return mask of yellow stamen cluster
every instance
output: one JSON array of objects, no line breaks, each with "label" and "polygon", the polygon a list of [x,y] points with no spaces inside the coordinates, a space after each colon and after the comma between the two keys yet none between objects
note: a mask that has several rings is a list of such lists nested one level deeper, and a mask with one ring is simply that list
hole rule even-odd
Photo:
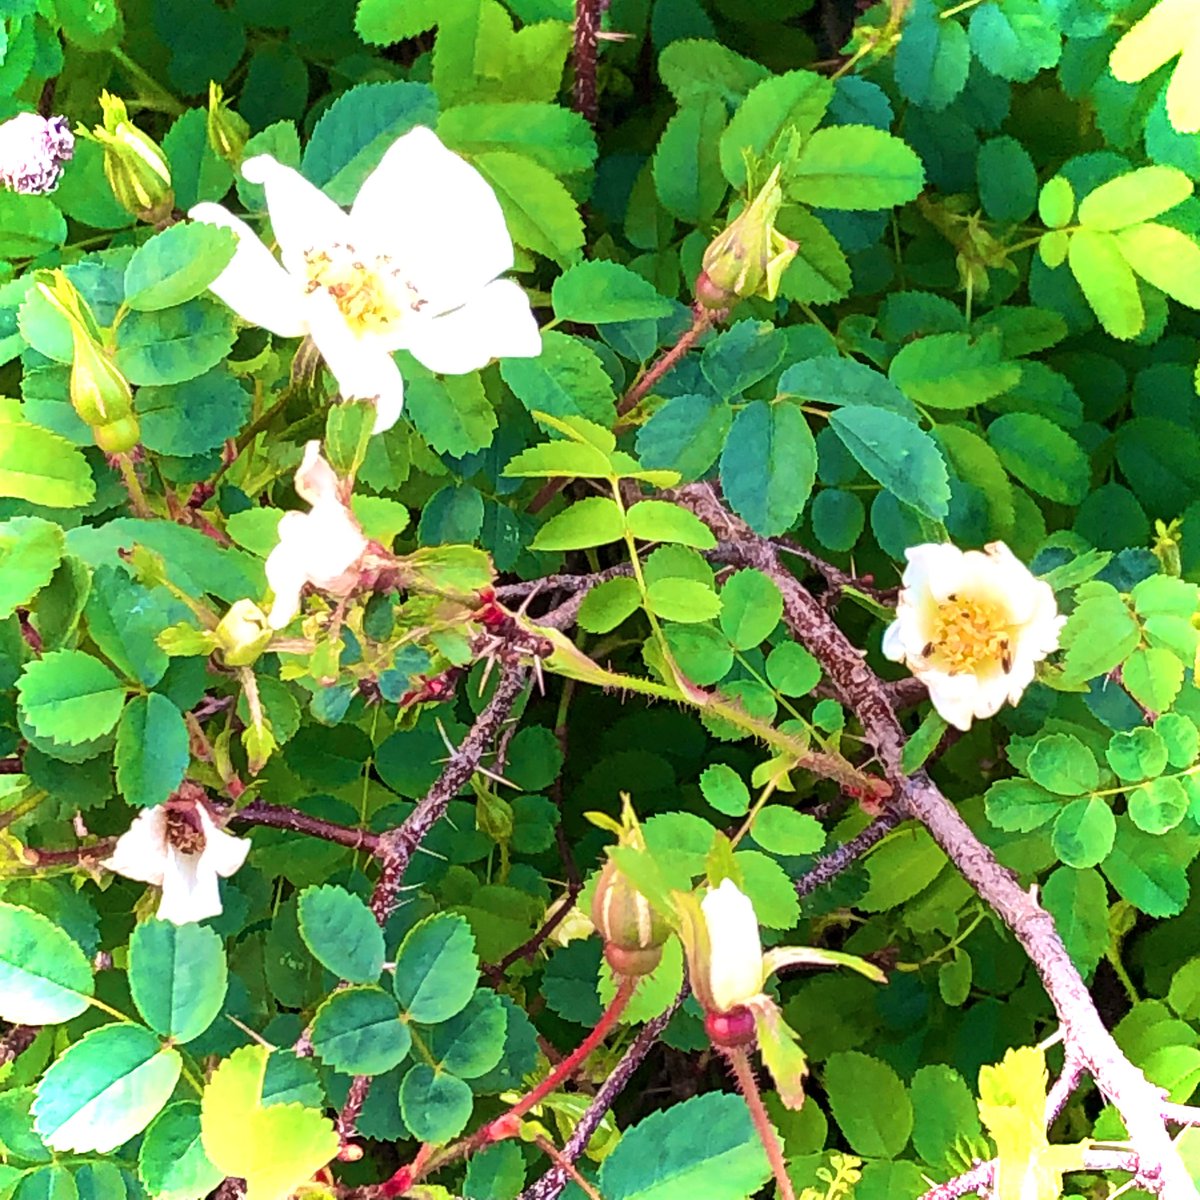
[{"label": "yellow stamen cluster", "polygon": [[[391,265],[388,256],[378,256],[369,264],[357,255],[352,245],[336,243],[328,248],[315,248],[305,252],[309,293],[322,288],[333,298],[351,330],[357,335],[385,332],[404,317],[404,309],[394,300],[394,290],[383,280],[386,274],[398,279],[398,273]],[[418,311],[424,302],[416,298],[414,293],[413,310]],[[412,285],[404,284],[410,292]]]},{"label": "yellow stamen cluster", "polygon": [[987,600],[952,596],[938,606],[930,628],[930,639],[923,654],[952,675],[961,672],[976,672],[980,667],[999,663],[1006,674],[1011,668],[1011,641],[1008,615],[1002,606]]}]

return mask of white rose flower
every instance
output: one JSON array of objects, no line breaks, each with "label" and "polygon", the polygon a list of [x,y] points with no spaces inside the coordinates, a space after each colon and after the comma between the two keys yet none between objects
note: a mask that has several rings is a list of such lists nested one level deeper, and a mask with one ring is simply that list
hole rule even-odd
[{"label": "white rose flower", "polygon": [[707,892],[701,903],[709,940],[709,989],[716,1011],[723,1012],[748,1004],[762,993],[766,976],[758,922],[752,902],[731,879],[725,878],[718,887]]},{"label": "white rose flower", "polygon": [[232,876],[244,863],[251,843],[217,828],[204,803],[172,802],[142,810],[126,833],[118,838],[113,854],[100,865],[126,877],[160,887],[163,891],[157,914],[159,919],[181,925],[219,915],[222,911],[218,878]]},{"label": "white rose flower", "polygon": [[283,629],[299,611],[301,590],[307,583],[335,595],[348,595],[358,581],[358,572],[352,569],[369,544],[344,499],[338,477],[322,455],[320,441],[307,442],[303,459],[295,475],[295,491],[312,506],[308,513],[288,512],[279,520],[279,542],[266,558],[265,573],[275,598],[268,620],[272,629]]},{"label": "white rose flower", "polygon": [[499,357],[536,357],[542,341],[526,295],[515,282],[497,278],[513,266],[513,247],[497,197],[485,179],[462,158],[445,148],[430,129],[419,127],[398,138],[363,184],[348,214],[296,171],[263,154],[242,163],[243,177],[264,186],[271,223],[282,256],[282,266],[244,221],[214,203],[200,203],[189,210],[191,218],[231,229],[240,238],[235,256],[210,289],[249,322],[284,337],[310,335],[336,380],[343,398],[374,399],[377,409],[375,433],[392,427],[402,410],[403,383],[391,353],[405,348],[432,372],[466,374]]},{"label": "white rose flower", "polygon": [[894,661],[903,662],[927,686],[934,708],[949,723],[965,732],[975,718],[992,717],[1006,702],[1016,704],[1034,677],[1037,664],[1058,648],[1060,631],[1067,618],[1059,616],[1052,588],[1029,571],[1002,542],[994,542],[981,551],[963,551],[951,544],[927,544],[909,548],[895,619],[883,635],[883,653]]}]

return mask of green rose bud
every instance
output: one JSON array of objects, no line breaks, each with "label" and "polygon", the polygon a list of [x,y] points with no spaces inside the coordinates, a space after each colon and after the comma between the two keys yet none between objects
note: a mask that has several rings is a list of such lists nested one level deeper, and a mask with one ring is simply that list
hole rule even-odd
[{"label": "green rose bud", "polygon": [[213,635],[222,660],[229,666],[236,667],[250,666],[260,657],[274,633],[261,609],[251,600],[243,599],[234,603],[218,624]]},{"label": "green rose bud", "polygon": [[210,81],[209,102],[207,117],[207,133],[209,145],[215,153],[235,169],[240,164],[245,146],[251,133],[246,120],[231,110],[224,98],[223,89],[219,84]]},{"label": "green rose bud", "polygon": [[161,148],[129,120],[123,100],[104,91],[100,98],[104,122],[89,132],[81,128],[76,132],[97,142],[104,148],[104,171],[116,199],[128,212],[149,223],[159,223],[168,218],[175,204],[169,166]]}]

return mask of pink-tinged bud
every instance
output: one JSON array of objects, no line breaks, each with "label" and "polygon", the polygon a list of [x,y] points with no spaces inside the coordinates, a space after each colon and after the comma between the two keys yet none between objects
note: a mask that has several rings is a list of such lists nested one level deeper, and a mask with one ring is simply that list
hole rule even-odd
[{"label": "pink-tinged bud", "polygon": [[800,249],[798,243],[780,234],[774,224],[784,200],[779,180],[781,169],[777,165],[764,185],[738,216],[708,246],[702,260],[703,270],[697,282],[696,300],[704,307],[713,310],[728,309],[739,300],[754,296],[773,300],[777,294],[782,274]]},{"label": "pink-tinged bud", "polygon": [[707,1012],[705,1016],[705,1029],[714,1047],[727,1049],[742,1048],[752,1045],[756,1040],[757,1033],[756,1022],[753,1012],[748,1007],[740,1006],[726,1012]]},{"label": "pink-tinged bud", "polygon": [[592,922],[604,941],[606,958],[616,974],[635,976],[645,975],[657,967],[662,955],[662,948],[670,934],[670,928],[645,897],[620,872],[615,862],[610,860],[603,869],[594,895],[592,907]]}]

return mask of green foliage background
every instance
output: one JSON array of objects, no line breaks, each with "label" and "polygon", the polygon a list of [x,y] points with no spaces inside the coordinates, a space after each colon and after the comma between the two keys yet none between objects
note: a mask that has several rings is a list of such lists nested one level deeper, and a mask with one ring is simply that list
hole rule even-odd
[{"label": "green foliage background", "polygon": [[[597,129],[570,108],[573,6],[565,0],[8,0],[0,53],[0,119],[35,105],[53,80],[53,110],[91,126],[107,86],[167,153],[178,207],[219,199],[261,219],[264,199],[207,145],[208,82],[218,81],[252,132],[245,153],[270,152],[346,205],[394,138],[423,123],[476,166],[499,196],[544,333],[543,355],[439,378],[404,355],[405,419],[367,442],[327,382],[291,386],[293,345],[240,325],[206,290],[232,252],[229,238],[208,226],[140,226],[111,198],[97,145],[81,140],[60,188],[47,198],[0,193],[0,588],[0,600],[0,832],[0,1017],[41,1027],[27,1050],[0,1068],[0,1198],[194,1200],[236,1174],[276,1200],[326,1166],[338,1147],[329,1122],[356,1075],[371,1076],[362,1161],[332,1165],[340,1185],[363,1184],[495,1115],[539,1068],[540,1040],[564,1052],[583,1038],[610,994],[596,938],[556,944],[491,971],[537,931],[573,868],[590,875],[609,837],[584,819],[631,794],[658,865],[682,887],[701,876],[716,834],[737,830],[773,769],[746,721],[664,703],[656,626],[685,674],[761,725],[864,762],[870,757],[812,657],[787,635],[776,585],[755,571],[716,574],[708,531],[676,508],[628,498],[707,478],[758,534],[791,537],[845,571],[893,587],[907,545],[1002,540],[1054,585],[1068,620],[1060,659],[1018,706],[940,748],[931,769],[976,833],[1045,903],[1124,1052],[1179,1103],[1200,1083],[1198,628],[1200,569],[1200,121],[1166,33],[1116,79],[1108,58],[1150,0],[924,0],[869,9],[803,0],[613,0],[604,20]],[[828,782],[796,770],[755,817],[733,857],[768,939],[874,955],[894,969],[883,989],[851,973],[789,974],[777,994],[811,1061],[810,1100],[798,1115],[773,1106],[797,1186],[817,1196],[911,1197],[991,1152],[975,1109],[978,1069],[1054,1032],[1053,1012],[1025,955],[921,828],[906,824],[832,884],[798,900],[792,882],[870,819]],[[477,775],[413,858],[401,904],[381,931],[367,910],[375,869],[364,853],[281,829],[254,828],[248,865],[223,884],[224,914],[199,928],[136,921],[140,884],[28,861],[23,849],[61,850],[126,829],[136,808],[161,803],[188,776],[220,793],[235,771],[259,799],[348,827],[394,829],[430,787],[489,695],[469,604],[434,634],[419,591],[355,602],[340,635],[309,654],[269,652],[255,667],[266,723],[252,721],[238,677],[209,664],[196,613],[265,594],[263,566],[304,440],[320,436],[339,471],[356,467],[356,509],[367,530],[451,593],[640,560],[643,582],[620,576],[589,594],[579,615],[579,647],[619,676],[620,695],[548,674],[505,749],[506,790]],[[689,1000],[580,1163],[606,1200],[748,1197],[769,1175],[745,1111],[708,1053],[698,1008]],[[691,323],[691,292],[706,244],[777,162],[783,165],[781,231],[801,243],[776,300],[746,300],[623,417],[618,400]],[[68,328],[32,286],[34,271],[59,265],[88,302],[134,395],[154,520],[131,516],[126,491],[70,404]],[[506,1142],[439,1176],[454,1195],[510,1200],[547,1166],[536,1147]],[[601,1082],[641,1023],[668,1008],[684,977],[674,946],[584,1078]],[[1068,1137],[1121,1138],[1117,1115],[1085,1087],[1057,1127]],[[879,606],[849,591],[837,619],[881,671]],[[581,1096],[559,1093],[539,1117],[560,1142],[582,1112]],[[449,701],[412,694],[449,669],[460,685]],[[45,1144],[73,1120],[88,1130],[70,1154]],[[533,496],[556,475],[579,481],[543,508]],[[1068,1192],[1097,1195],[1095,1178],[1072,1174]],[[1180,1141],[1200,1177],[1195,1130]],[[215,753],[197,755],[199,719]]]}]

